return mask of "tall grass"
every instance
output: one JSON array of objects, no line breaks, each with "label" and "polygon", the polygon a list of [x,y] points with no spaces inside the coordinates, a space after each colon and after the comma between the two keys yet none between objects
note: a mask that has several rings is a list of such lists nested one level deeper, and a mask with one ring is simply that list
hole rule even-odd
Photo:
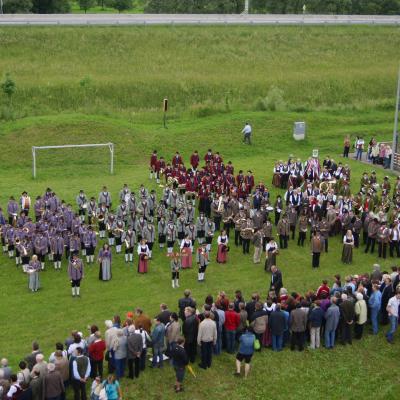
[{"label": "tall grass", "polygon": [[[352,107],[386,107],[393,100],[400,42],[399,27],[179,27],[155,27],[8,27],[0,29],[0,75],[9,71],[19,87],[14,99],[18,116],[49,114],[63,111],[128,114],[134,111],[158,109],[164,97],[168,96],[172,110],[183,111],[205,105],[218,111],[225,108],[227,97],[231,108],[253,110],[258,109],[258,99],[265,99],[272,87],[278,88],[289,110],[300,109],[330,109]],[[88,84],[83,86],[79,83],[88,77]]]}]

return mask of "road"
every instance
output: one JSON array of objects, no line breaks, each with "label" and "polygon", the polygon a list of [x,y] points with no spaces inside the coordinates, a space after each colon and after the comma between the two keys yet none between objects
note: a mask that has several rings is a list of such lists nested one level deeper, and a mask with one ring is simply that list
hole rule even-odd
[{"label": "road", "polygon": [[374,25],[400,25],[400,16],[356,15],[279,15],[267,14],[233,15],[211,14],[207,15],[197,14],[49,14],[45,15],[35,14],[6,14],[0,16],[0,25],[118,25],[215,25],[290,25],[359,25],[363,24]]}]

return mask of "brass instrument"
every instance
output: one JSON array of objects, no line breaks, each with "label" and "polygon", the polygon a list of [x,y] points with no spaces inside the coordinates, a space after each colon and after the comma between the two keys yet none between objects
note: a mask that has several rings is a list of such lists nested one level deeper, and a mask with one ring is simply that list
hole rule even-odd
[{"label": "brass instrument", "polygon": [[230,219],[231,221],[233,219],[233,217],[231,214],[229,217],[225,218],[222,219],[223,223],[228,223]]},{"label": "brass instrument", "polygon": [[334,189],[336,184],[336,180],[334,179],[335,180],[325,181],[321,182],[319,186],[320,193],[321,192],[326,192]]},{"label": "brass instrument", "polygon": [[105,218],[103,214],[99,214],[98,219],[97,217],[98,222],[103,222]]},{"label": "brass instrument", "polygon": [[178,179],[171,176],[169,176],[167,180],[167,185],[170,186],[174,184],[178,184]]},{"label": "brass instrument", "polygon": [[19,237],[18,236],[15,240],[15,245],[17,245],[18,246],[21,242]]},{"label": "brass instrument", "polygon": [[218,213],[222,213],[224,209],[223,198],[223,196],[220,196],[218,202],[218,206],[217,211]]},{"label": "brass instrument", "polygon": [[112,231],[114,235],[115,235],[120,232],[120,233],[124,232],[124,229],[116,227],[116,229],[115,227]]}]

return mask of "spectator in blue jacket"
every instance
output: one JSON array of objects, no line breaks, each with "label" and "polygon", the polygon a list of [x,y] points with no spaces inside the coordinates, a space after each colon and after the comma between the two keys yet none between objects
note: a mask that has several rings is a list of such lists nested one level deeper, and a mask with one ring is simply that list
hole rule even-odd
[{"label": "spectator in blue jacket", "polygon": [[378,332],[378,323],[379,313],[381,306],[382,293],[380,291],[379,285],[375,284],[374,284],[372,288],[372,293],[369,299],[368,304],[370,308],[370,315],[373,333],[375,336]]},{"label": "spectator in blue jacket", "polygon": [[335,342],[335,333],[339,323],[340,313],[339,307],[337,305],[337,298],[333,296],[331,299],[331,304],[325,313],[325,347],[328,349],[333,349]]},{"label": "spectator in blue jacket", "polygon": [[314,304],[314,308],[311,309],[309,313],[310,333],[310,344],[309,349],[315,349],[320,347],[320,332],[321,328],[324,318],[324,312],[320,305],[320,300],[316,300]]},{"label": "spectator in blue jacket", "polygon": [[240,336],[239,341],[239,350],[236,356],[236,372],[233,374],[236,376],[240,376],[241,366],[242,361],[246,362],[245,363],[245,377],[246,379],[250,370],[250,364],[254,351],[255,335],[251,332],[248,331],[246,326],[244,333]]},{"label": "spectator in blue jacket", "polygon": [[165,328],[164,324],[159,320],[161,319],[157,317],[155,320],[155,327],[152,333],[151,337],[152,341],[153,351],[152,368],[157,368],[155,367],[162,368],[163,366],[163,352],[165,336]]}]

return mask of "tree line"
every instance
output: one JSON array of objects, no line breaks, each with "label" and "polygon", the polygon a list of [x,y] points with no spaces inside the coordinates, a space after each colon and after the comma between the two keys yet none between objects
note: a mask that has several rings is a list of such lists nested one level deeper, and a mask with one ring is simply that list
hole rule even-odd
[{"label": "tree line", "polygon": [[[324,14],[400,14],[400,0],[250,0],[250,13],[295,14],[303,13]],[[241,13],[244,9],[245,0],[76,0],[75,2],[85,12],[96,6],[114,8],[120,12],[132,9],[136,6],[144,6],[144,13],[192,13],[196,14],[203,13]],[[3,0],[3,13],[67,13],[71,11],[72,0]]]},{"label": "tree line", "polygon": [[[279,14],[296,14],[304,12],[318,14],[362,14],[366,15],[373,14],[396,14],[400,12],[400,0],[251,0],[251,12]],[[305,10],[302,9],[305,4]]]},{"label": "tree line", "polygon": [[[71,12],[72,0],[3,0],[3,13],[35,13],[42,14],[63,13],[67,13]],[[134,0],[76,0],[75,2],[85,13],[92,8],[99,5],[102,8],[108,7],[116,9],[120,12],[134,8]]]}]

